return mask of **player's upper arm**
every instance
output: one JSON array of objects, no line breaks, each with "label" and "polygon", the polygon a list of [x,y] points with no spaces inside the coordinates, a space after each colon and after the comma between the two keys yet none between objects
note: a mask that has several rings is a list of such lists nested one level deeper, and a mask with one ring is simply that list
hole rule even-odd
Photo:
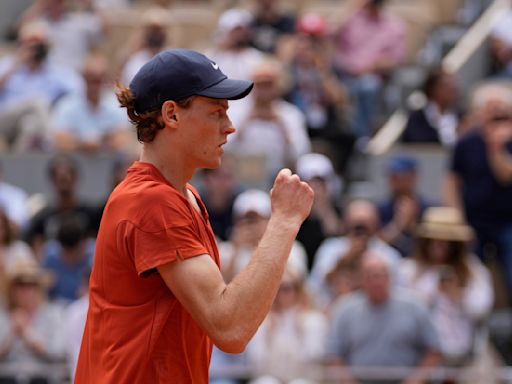
[{"label": "player's upper arm", "polygon": [[244,347],[240,345],[241,340],[237,340],[235,322],[230,315],[228,306],[223,304],[223,293],[226,289],[226,285],[217,266],[209,255],[205,254],[199,256],[173,262],[157,267],[158,271],[168,287],[193,318],[219,348],[228,352],[237,352]]}]

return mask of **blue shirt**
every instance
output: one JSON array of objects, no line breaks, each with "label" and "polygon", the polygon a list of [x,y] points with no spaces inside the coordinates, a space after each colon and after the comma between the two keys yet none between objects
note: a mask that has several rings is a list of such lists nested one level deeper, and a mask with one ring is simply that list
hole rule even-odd
[{"label": "blue shirt", "polygon": [[82,260],[75,264],[70,264],[65,262],[62,257],[62,247],[55,241],[50,241],[45,251],[42,264],[43,268],[52,273],[54,280],[53,285],[49,291],[49,298],[53,300],[73,301],[79,298],[79,289],[82,285],[85,274],[89,272],[92,267],[94,244],[88,242]]},{"label": "blue shirt", "polygon": [[54,130],[57,132],[66,132],[72,135],[76,140],[84,142],[97,142],[102,140],[104,136],[112,133],[119,129],[128,125],[127,115],[125,111],[119,107],[113,96],[109,95],[102,97],[98,106],[94,107],[89,103],[84,95],[72,95],[61,100],[57,105],[54,114]]},{"label": "blue shirt", "polygon": [[[75,72],[66,68],[54,66],[46,63],[38,71],[30,71],[26,66],[22,66],[12,73],[2,88],[0,88],[0,109],[6,107],[35,99],[39,99],[49,104],[53,104],[61,97],[67,94],[81,92],[83,89],[83,79]],[[9,57],[0,60],[0,77],[8,72],[14,64],[13,58]]]}]

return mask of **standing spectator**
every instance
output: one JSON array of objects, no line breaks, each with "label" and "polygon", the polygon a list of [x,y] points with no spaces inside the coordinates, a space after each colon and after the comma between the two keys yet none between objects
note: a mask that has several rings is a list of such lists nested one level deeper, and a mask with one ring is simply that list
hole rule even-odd
[{"label": "standing spectator", "polygon": [[230,237],[233,225],[233,206],[235,199],[239,192],[239,187],[237,184],[235,173],[235,159],[228,156],[224,156],[221,166],[216,169],[206,169],[202,170],[201,196],[203,196],[203,201],[208,209],[210,223],[216,237],[222,241],[227,241]]},{"label": "standing spectator", "polygon": [[387,168],[388,177],[389,197],[378,205],[379,214],[382,227],[380,231],[380,236],[384,241],[392,246],[396,249],[405,257],[410,256],[413,246],[415,229],[418,222],[429,204],[417,191],[417,181],[418,173],[416,160],[412,157],[403,155],[405,156],[395,156],[388,161]]},{"label": "standing spectator", "polygon": [[382,88],[383,80],[403,61],[405,54],[405,26],[401,20],[388,14],[384,10],[386,0],[365,0],[362,9],[349,18],[338,30],[335,37],[336,41],[335,63],[355,103],[355,108],[353,120],[353,130],[358,137],[366,137],[371,134],[379,103],[379,93]]},{"label": "standing spectator", "polygon": [[87,243],[86,232],[86,224],[80,215],[70,213],[61,217],[57,234],[56,240],[48,242],[42,258],[42,267],[52,274],[54,278],[52,284],[49,288],[49,299],[62,302],[66,304],[77,299],[84,275],[91,269],[93,258],[93,244]]},{"label": "standing spectator", "polygon": [[58,155],[51,159],[48,165],[48,176],[54,190],[56,200],[48,205],[37,213],[30,222],[26,235],[27,242],[31,245],[38,259],[41,260],[43,247],[46,241],[56,238],[61,219],[66,215],[70,213],[75,213],[81,216],[85,226],[88,236],[94,236],[99,226],[98,210],[91,207],[78,200],[76,190],[79,174],[78,165],[72,157],[65,155]]},{"label": "standing spectator", "polygon": [[317,252],[309,280],[315,299],[320,307],[327,308],[336,297],[330,288],[326,279],[330,272],[336,269],[338,263],[342,260],[356,270],[360,270],[361,262],[364,254],[369,251],[378,253],[387,260],[395,272],[401,254],[378,238],[379,221],[376,206],[368,200],[355,200],[348,205],[345,212],[344,221],[347,236],[329,238],[324,241]]},{"label": "standing spectator", "polygon": [[277,61],[269,60],[259,64],[253,71],[251,79],[254,83],[252,94],[252,99],[244,103],[239,103],[231,107],[230,114],[233,126],[237,128],[226,148],[241,155],[264,155],[268,181],[282,168],[286,166],[293,167],[300,155],[310,152],[311,144],[307,134],[304,116],[298,108],[282,99],[280,92],[280,84],[283,74],[281,66]]},{"label": "standing spectator", "polygon": [[401,140],[407,143],[438,143],[447,146],[453,146],[458,136],[457,130],[458,126],[459,118],[455,110],[458,99],[458,93],[456,80],[453,75],[441,69],[437,69],[430,72],[423,86],[423,92],[427,99],[424,107],[410,113],[405,130],[402,135]]},{"label": "standing spectator", "polygon": [[512,78],[512,33],[510,27],[512,20],[512,10],[501,12],[496,21],[493,29],[491,33],[491,53],[493,60],[493,71],[496,76],[507,78]]},{"label": "standing spectator", "polygon": [[448,205],[456,207],[465,212],[467,220],[476,232],[476,253],[482,260],[487,261],[494,256],[501,265],[508,290],[509,299],[512,297],[512,201],[510,197],[512,193],[512,90],[494,83],[482,87],[476,91],[473,104],[482,125],[459,140],[455,146],[446,183],[446,201]]},{"label": "standing spectator", "polygon": [[[231,234],[230,241],[219,244],[221,259],[221,271],[226,281],[230,281],[249,264],[251,258],[265,230],[271,214],[271,202],[268,193],[258,190],[250,189],[243,192],[237,196],[233,204],[234,226]],[[306,276],[307,272],[307,260],[305,251],[300,243],[295,241],[292,247],[288,261],[288,268],[294,271],[299,276]]]},{"label": "standing spectator", "polygon": [[429,318],[428,311],[422,304],[396,292],[391,287],[390,265],[378,254],[369,253],[362,262],[362,291],[341,299],[336,305],[331,319],[327,347],[327,354],[330,360],[344,367],[410,367],[413,373],[402,383],[423,383],[428,377],[428,369],[437,365],[440,361],[438,336]]},{"label": "standing spectator", "polygon": [[128,122],[123,112],[118,106],[113,94],[106,86],[109,79],[108,68],[109,64],[104,57],[96,55],[88,58],[84,67],[82,74],[85,84],[85,92],[65,98],[58,104],[54,112],[53,131],[53,139],[56,149],[62,151],[74,151],[95,152],[101,150],[121,150],[128,140]]},{"label": "standing spectator", "polygon": [[49,42],[52,47],[49,57],[51,61],[56,64],[79,72],[81,70],[86,58],[92,49],[98,46],[102,41],[104,29],[104,23],[101,17],[95,10],[91,2],[88,10],[76,11],[72,11],[69,6],[71,2],[66,0],[37,0],[22,14],[20,22],[22,24],[35,21],[43,22],[47,25],[49,32]]},{"label": "standing spectator", "polygon": [[323,314],[311,308],[304,284],[304,278],[297,275],[292,271],[286,270],[271,310],[255,335],[247,347],[247,358],[249,365],[256,371],[256,376],[265,375],[270,375],[284,382],[307,377],[312,365],[320,362],[324,355],[328,323]]},{"label": "standing spectator", "polygon": [[308,183],[315,193],[312,209],[310,214],[303,223],[296,238],[302,243],[306,250],[308,258],[308,268],[311,269],[313,265],[316,252],[321,244],[326,238],[341,235],[342,223],[340,209],[336,206],[337,199],[340,195],[340,186],[341,182],[334,172],[331,161],[324,155],[316,153],[302,155],[297,161],[296,170],[301,179]]},{"label": "standing spectator", "polygon": [[492,308],[493,302],[493,288],[489,272],[475,256],[469,253],[469,243],[473,237],[472,229],[464,223],[461,213],[454,208],[444,207],[433,207],[426,210],[424,217],[418,228],[418,237],[414,258],[404,261],[400,268],[403,283],[416,292],[430,309],[433,322],[440,336],[441,351],[447,364],[459,364],[468,363],[472,354],[479,327]]},{"label": "standing spectator", "polygon": [[3,123],[0,127],[0,136],[8,147],[15,151],[21,152],[31,149],[45,149],[49,126],[49,111],[51,106],[64,95],[79,92],[83,89],[82,79],[73,71],[53,64],[48,61],[47,56],[51,49],[48,37],[48,29],[41,23],[31,23],[23,26],[19,34],[19,44],[15,53],[0,60],[0,119]]},{"label": "standing spectator", "polygon": [[263,53],[256,49],[250,46],[250,25],[252,21],[252,16],[248,11],[239,9],[229,9],[220,16],[217,29],[215,36],[214,48],[208,55],[223,71],[229,77],[247,80],[250,78],[253,69],[263,58]]},{"label": "standing spectator", "polygon": [[168,41],[166,28],[168,27],[165,16],[167,11],[163,8],[154,6],[146,11],[143,16],[142,30],[138,31],[136,36],[129,43],[130,45],[127,59],[122,71],[121,78],[123,84],[129,85],[131,81],[140,68],[159,52],[166,47]]},{"label": "standing spectator", "polygon": [[289,65],[289,69],[291,85],[285,97],[302,111],[306,118],[309,137],[320,146],[326,147],[338,173],[342,173],[351,154],[354,138],[347,128],[346,115],[348,101],[345,89],[335,73],[332,63],[332,53],[326,21],[314,14],[307,14],[299,19],[293,52]]},{"label": "standing spectator", "polygon": [[287,14],[280,10],[279,5],[280,1],[272,0],[255,0],[256,7],[254,19],[251,24],[252,40],[253,45],[260,50],[267,53],[274,54],[278,49],[280,42],[284,37],[292,35],[295,31],[295,15]]},{"label": "standing spectator", "polygon": [[7,311],[0,312],[0,362],[25,363],[45,363],[53,361],[61,361],[63,357],[62,312],[60,308],[46,302],[45,296],[48,279],[35,261],[33,262],[20,262],[13,267],[8,276],[7,303]]}]

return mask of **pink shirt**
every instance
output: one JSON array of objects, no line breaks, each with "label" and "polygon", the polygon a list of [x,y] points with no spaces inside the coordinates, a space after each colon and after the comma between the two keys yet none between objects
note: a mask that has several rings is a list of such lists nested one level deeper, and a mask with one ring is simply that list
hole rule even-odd
[{"label": "pink shirt", "polygon": [[363,9],[350,18],[342,28],[336,38],[336,63],[339,68],[351,74],[356,75],[363,71],[369,64],[384,60],[398,65],[404,59],[405,51],[405,27],[402,20],[382,12],[378,18],[371,17],[367,11]]}]

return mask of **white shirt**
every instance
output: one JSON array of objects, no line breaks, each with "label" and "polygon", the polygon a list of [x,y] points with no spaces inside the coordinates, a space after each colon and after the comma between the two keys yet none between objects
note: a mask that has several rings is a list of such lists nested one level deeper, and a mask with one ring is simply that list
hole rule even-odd
[{"label": "white shirt", "polygon": [[27,201],[28,195],[23,189],[5,182],[0,182],[0,208],[4,210],[8,218],[16,224],[19,228],[23,228],[26,223],[27,223],[29,216],[27,205]]},{"label": "white shirt", "polygon": [[124,86],[128,87],[130,83],[141,67],[149,61],[154,56],[149,50],[143,49],[136,52],[129,57],[123,68],[121,76],[121,81]]},{"label": "white shirt", "polygon": [[500,13],[496,18],[494,22],[494,27],[492,30],[492,36],[504,42],[507,46],[512,47],[512,27],[511,29],[512,21],[512,9],[511,11]]},{"label": "white shirt", "polygon": [[237,131],[229,137],[228,142],[225,149],[239,155],[250,155],[261,156],[265,157],[266,170],[269,177],[273,177],[279,170],[291,162],[295,164],[299,156],[311,152],[311,143],[307,133],[305,118],[302,112],[295,106],[283,100],[275,100],[272,106],[281,123],[257,119],[249,120],[253,104],[249,102],[232,105],[228,113],[233,124]]},{"label": "white shirt", "polygon": [[458,119],[455,113],[448,112],[441,114],[436,104],[431,102],[425,108],[425,115],[430,124],[438,131],[440,140],[443,145],[449,146],[453,146],[457,139],[457,131]]},{"label": "white shirt", "polygon": [[66,342],[65,346],[67,361],[71,378],[73,379],[77,364],[81,345],[83,331],[84,331],[88,309],[89,299],[88,294],[70,304],[67,308],[64,315],[64,327],[63,331]]},{"label": "white shirt", "polygon": [[229,78],[241,80],[250,80],[252,72],[255,66],[263,60],[264,56],[262,52],[254,48],[249,47],[241,50],[234,51],[218,50],[214,50],[207,53],[207,56],[216,63],[224,74]]}]

